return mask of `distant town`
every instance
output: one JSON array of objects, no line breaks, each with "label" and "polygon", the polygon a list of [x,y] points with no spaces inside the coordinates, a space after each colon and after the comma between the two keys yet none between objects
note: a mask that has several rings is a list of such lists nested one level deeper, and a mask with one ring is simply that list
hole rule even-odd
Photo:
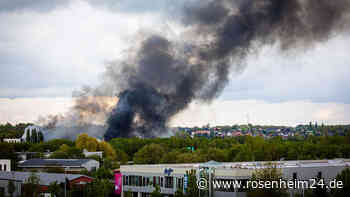
[{"label": "distant town", "polygon": [[211,127],[208,125],[200,128],[196,127],[192,128],[182,127],[177,128],[181,131],[184,131],[192,137],[228,137],[251,136],[260,136],[266,138],[266,139],[279,136],[285,139],[301,138],[305,138],[309,136],[335,136],[333,135],[345,136],[350,130],[350,125],[331,125],[319,124],[316,122],[311,122],[306,125],[297,125],[296,127],[280,126],[264,126],[248,124],[243,125],[223,126],[215,126]]}]

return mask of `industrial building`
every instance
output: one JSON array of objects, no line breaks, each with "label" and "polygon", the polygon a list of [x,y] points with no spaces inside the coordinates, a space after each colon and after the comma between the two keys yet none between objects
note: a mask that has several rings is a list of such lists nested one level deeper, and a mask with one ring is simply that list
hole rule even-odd
[{"label": "industrial building", "polygon": [[65,174],[47,173],[43,173],[21,172],[8,172],[0,171],[0,196],[10,196],[8,189],[8,185],[10,181],[14,184],[15,192],[14,190],[13,196],[21,196],[23,192],[22,193],[23,186],[27,181],[29,177],[33,175],[33,174],[39,178],[40,189],[40,193],[44,196],[50,196],[50,193],[48,191],[48,186],[52,183],[56,182],[58,184],[70,184],[70,186],[76,185],[77,186],[83,186],[87,183],[93,182],[92,178],[85,175],[77,174]]},{"label": "industrial building", "polygon": [[93,171],[97,170],[99,167],[99,162],[95,160],[91,159],[29,159],[31,160],[26,160],[19,163],[18,166],[20,168],[24,171],[36,171],[43,172],[47,171],[51,169],[61,169],[65,172],[72,173],[78,173],[82,171],[82,170]]},{"label": "industrial building", "polygon": [[[251,179],[253,173],[257,170],[268,167],[272,165],[280,170],[284,180],[307,180],[317,178],[322,178],[328,183],[333,179],[344,169],[350,167],[350,159],[337,159],[333,160],[310,160],[288,161],[262,162],[245,162],[223,163],[212,161],[205,163],[179,164],[140,165],[123,165],[119,168],[122,175],[122,185],[116,185],[116,188],[122,188],[122,196],[125,196],[127,192],[132,194],[132,196],[137,197],[150,196],[150,193],[155,189],[153,185],[159,185],[161,192],[164,196],[173,196],[178,189],[186,193],[188,179],[186,172],[192,170],[196,170],[197,174],[197,181],[200,175],[198,172],[209,169],[210,175],[209,174],[210,180],[237,180],[246,181]],[[229,196],[246,196],[246,192],[239,189],[227,190],[213,189],[206,196],[224,197]],[[294,189],[289,191],[290,193],[303,192],[303,189]],[[211,184],[208,188],[214,188]]]}]

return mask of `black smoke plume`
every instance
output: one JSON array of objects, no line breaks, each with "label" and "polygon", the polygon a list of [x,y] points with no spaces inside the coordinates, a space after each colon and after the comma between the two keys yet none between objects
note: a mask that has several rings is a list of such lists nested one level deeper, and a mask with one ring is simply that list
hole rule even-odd
[{"label": "black smoke plume", "polygon": [[242,69],[245,58],[248,54],[258,52],[260,47],[267,45],[279,45],[282,52],[283,51],[295,48],[309,49],[316,43],[326,41],[339,33],[346,32],[349,28],[350,0],[216,0],[206,1],[202,0],[185,7],[182,22],[192,30],[183,35],[183,42],[171,40],[161,35],[149,35],[144,39],[134,55],[130,56],[121,62],[110,65],[107,70],[106,75],[117,88],[120,100],[107,119],[108,129],[104,136],[106,140],[116,137],[126,137],[135,136],[150,137],[159,136],[166,133],[169,120],[176,114],[187,107],[194,100],[209,102],[220,94],[228,81],[230,71]]}]

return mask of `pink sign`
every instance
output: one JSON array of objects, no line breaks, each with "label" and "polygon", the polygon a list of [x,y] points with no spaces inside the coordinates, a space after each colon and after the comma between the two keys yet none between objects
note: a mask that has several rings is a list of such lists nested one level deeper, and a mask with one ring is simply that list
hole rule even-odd
[{"label": "pink sign", "polygon": [[122,175],[119,171],[118,173],[115,173],[115,194],[120,195],[122,191]]}]

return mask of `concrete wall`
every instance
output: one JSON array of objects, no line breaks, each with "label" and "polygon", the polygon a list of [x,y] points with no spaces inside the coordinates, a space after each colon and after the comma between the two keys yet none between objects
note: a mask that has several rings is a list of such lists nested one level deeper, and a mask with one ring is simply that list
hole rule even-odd
[{"label": "concrete wall", "polygon": [[94,160],[91,160],[87,162],[82,165],[84,167],[89,171],[94,170],[92,169],[97,169],[95,170],[99,169],[99,162]]}]

